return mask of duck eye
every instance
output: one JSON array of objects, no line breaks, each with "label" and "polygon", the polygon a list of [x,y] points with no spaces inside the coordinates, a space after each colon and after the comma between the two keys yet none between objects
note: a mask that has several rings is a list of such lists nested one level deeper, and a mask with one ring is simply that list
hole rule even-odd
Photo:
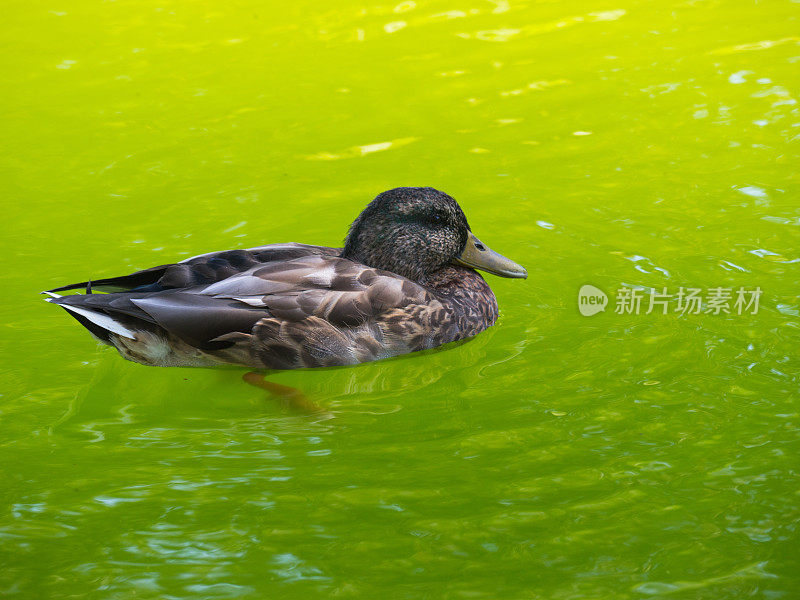
[{"label": "duck eye", "polygon": [[440,224],[444,222],[445,220],[444,216],[440,213],[433,213],[427,216],[430,223],[435,224]]}]

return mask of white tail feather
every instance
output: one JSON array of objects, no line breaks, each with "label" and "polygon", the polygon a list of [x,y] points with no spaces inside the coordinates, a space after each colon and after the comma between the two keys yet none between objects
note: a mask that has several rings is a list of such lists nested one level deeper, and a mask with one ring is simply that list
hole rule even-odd
[{"label": "white tail feather", "polygon": [[96,312],[86,309],[64,304],[58,304],[63,308],[80,315],[102,328],[119,335],[131,339],[135,339],[135,334],[131,331],[120,324],[111,317],[103,313]]}]

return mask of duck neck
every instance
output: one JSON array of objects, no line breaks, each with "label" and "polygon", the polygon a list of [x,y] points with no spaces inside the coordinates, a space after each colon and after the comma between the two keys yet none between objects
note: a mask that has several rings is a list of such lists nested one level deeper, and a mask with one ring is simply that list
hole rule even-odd
[{"label": "duck neck", "polygon": [[454,317],[463,333],[463,337],[468,337],[474,335],[495,323],[499,313],[497,302],[494,293],[480,274],[472,269],[453,265],[449,265],[432,274],[429,278],[426,287],[436,294],[439,299],[452,310]]}]

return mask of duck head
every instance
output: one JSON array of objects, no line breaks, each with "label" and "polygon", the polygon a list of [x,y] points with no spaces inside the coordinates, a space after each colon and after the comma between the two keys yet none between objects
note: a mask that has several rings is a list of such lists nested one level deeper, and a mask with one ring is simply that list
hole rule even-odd
[{"label": "duck head", "polygon": [[430,276],[451,263],[482,270],[504,277],[527,278],[527,273],[524,268],[490,249],[472,233],[462,209],[452,197],[433,188],[401,187],[381,193],[367,206],[351,225],[342,256],[369,266],[396,273],[423,284]]}]

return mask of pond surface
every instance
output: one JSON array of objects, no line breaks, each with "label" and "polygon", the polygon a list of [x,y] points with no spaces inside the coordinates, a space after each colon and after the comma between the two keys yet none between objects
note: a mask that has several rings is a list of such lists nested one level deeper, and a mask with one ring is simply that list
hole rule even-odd
[{"label": "pond surface", "polygon": [[[0,594],[7,598],[254,598],[719,599],[800,597],[798,542],[800,267],[800,151],[800,6],[797,2],[448,0],[358,3],[125,1],[13,2],[4,6],[2,233],[3,272],[1,430]],[[339,245],[351,220],[378,192],[400,185],[432,185],[458,198],[480,239],[528,268],[528,281],[488,278],[502,307],[499,325],[461,346],[352,368],[277,373],[271,380],[301,389],[323,412],[298,411],[241,382],[242,370],[153,369],[124,361],[36,293],[72,281],[116,275],[214,250],[290,241]],[[678,310],[677,298],[651,311],[617,313],[623,287],[641,293],[702,289],[701,313]],[[609,296],[605,310],[588,318],[579,312],[578,289],[589,283]],[[733,289],[728,313],[713,314],[712,288]],[[738,289],[762,292],[758,307],[733,305]]]}]

